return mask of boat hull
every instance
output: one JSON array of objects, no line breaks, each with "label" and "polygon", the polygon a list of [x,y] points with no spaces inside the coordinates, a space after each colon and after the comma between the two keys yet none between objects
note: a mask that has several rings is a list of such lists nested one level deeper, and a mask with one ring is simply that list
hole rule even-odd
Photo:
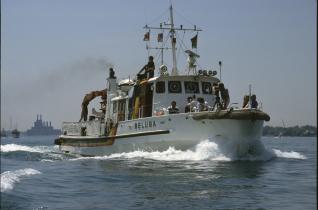
[{"label": "boat hull", "polygon": [[197,115],[194,113],[182,113],[182,114],[159,116],[133,120],[120,122],[118,123],[116,135],[110,136],[81,137],[79,136],[61,136],[56,143],[62,151],[84,155],[92,156],[101,155],[109,155],[115,153],[129,152],[138,150],[147,151],[162,151],[166,150],[170,147],[181,150],[192,149],[201,141],[207,140],[216,142],[219,146],[220,150],[225,153],[232,153],[228,155],[243,155],[247,153],[251,153],[252,148],[259,148],[263,125],[264,120],[255,118],[251,119],[246,118],[240,119],[215,118],[208,114],[204,115]]}]

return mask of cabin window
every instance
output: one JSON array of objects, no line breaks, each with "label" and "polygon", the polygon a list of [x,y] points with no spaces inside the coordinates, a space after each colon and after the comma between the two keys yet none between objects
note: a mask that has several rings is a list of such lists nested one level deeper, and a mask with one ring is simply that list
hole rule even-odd
[{"label": "cabin window", "polygon": [[180,93],[182,92],[181,83],[180,81],[169,81],[168,83],[168,87],[169,93]]},{"label": "cabin window", "polygon": [[156,83],[156,93],[165,93],[165,82],[164,81],[160,81]]},{"label": "cabin window", "polygon": [[117,113],[117,101],[116,101],[114,102],[113,103],[113,113]]},{"label": "cabin window", "polygon": [[212,94],[212,87],[210,82],[202,82],[202,92],[205,94]]},{"label": "cabin window", "polygon": [[122,100],[118,101],[118,121],[124,121],[125,119],[125,110],[126,102],[125,100]]},{"label": "cabin window", "polygon": [[184,82],[185,89],[185,93],[199,93],[199,86],[198,82],[192,82],[188,81],[190,82]]}]

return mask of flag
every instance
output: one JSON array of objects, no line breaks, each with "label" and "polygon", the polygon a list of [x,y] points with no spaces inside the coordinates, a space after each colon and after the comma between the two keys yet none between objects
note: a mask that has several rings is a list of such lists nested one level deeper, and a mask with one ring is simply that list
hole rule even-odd
[{"label": "flag", "polygon": [[176,43],[176,38],[174,36],[173,41],[173,43]]},{"label": "flag", "polygon": [[149,41],[150,39],[150,32],[146,32],[148,33],[145,33],[143,40],[144,41]]},{"label": "flag", "polygon": [[192,39],[191,37],[192,48],[197,48],[197,40],[198,34],[196,34]]},{"label": "flag", "polygon": [[157,39],[158,42],[163,42],[163,33],[159,33]]}]

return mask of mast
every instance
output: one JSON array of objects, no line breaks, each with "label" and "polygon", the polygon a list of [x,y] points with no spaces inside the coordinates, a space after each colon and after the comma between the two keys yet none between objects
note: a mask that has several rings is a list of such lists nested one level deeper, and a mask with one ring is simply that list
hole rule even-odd
[{"label": "mast", "polygon": [[[198,32],[203,30],[197,28],[195,24],[193,28],[184,28],[183,25],[180,25],[180,27],[175,27],[174,25],[173,12],[173,8],[171,3],[169,10],[170,10],[170,23],[160,23],[160,27],[156,27],[148,26],[147,23],[144,27],[144,28],[149,30],[148,33],[150,32],[150,29],[163,31],[165,30],[169,31],[170,35],[171,43],[171,48],[167,47],[154,47],[156,48],[146,46],[146,49],[160,49],[161,51],[161,64],[163,64],[163,50],[171,49],[172,51],[172,60],[173,64],[171,72],[172,77],[173,76],[178,75],[177,61],[176,54],[176,31],[184,31],[182,32],[190,31],[194,31]],[[149,40],[150,39],[146,40],[149,41]]]},{"label": "mast", "polygon": [[171,75],[173,76],[178,75],[177,65],[176,56],[176,42],[174,26],[173,17],[173,12],[172,3],[170,6],[170,25],[171,41],[172,49],[173,65]]}]

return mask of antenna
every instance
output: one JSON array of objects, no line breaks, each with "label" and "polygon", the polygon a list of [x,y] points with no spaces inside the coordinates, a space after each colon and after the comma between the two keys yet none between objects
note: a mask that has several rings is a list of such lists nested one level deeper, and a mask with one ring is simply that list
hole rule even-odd
[{"label": "antenna", "polygon": [[219,65],[220,77],[220,81],[222,81],[221,76],[221,71],[222,61],[219,61]]},{"label": "antenna", "polygon": [[[176,56],[176,35],[175,37],[176,31],[199,31],[203,31],[195,26],[194,28],[184,28],[183,25],[179,25],[181,26],[178,28],[174,26],[173,11],[172,2],[170,5],[169,11],[170,9],[170,23],[166,23],[160,24],[160,27],[153,27],[146,25],[145,24],[144,28],[150,30],[150,29],[157,30],[162,30],[160,31],[168,30],[170,34],[171,44],[171,48],[151,48],[147,47],[147,49],[158,49],[162,50],[162,60],[163,58],[163,49],[172,49],[172,57],[173,65],[171,75],[178,75],[177,61]],[[163,65],[163,60],[161,62]]]},{"label": "antenna", "polygon": [[170,34],[172,48],[173,64],[173,66],[171,74],[173,76],[178,75],[177,65],[176,56],[176,40],[174,27],[173,16],[173,12],[172,3],[170,6],[170,25],[171,31],[170,29],[171,36]]}]

